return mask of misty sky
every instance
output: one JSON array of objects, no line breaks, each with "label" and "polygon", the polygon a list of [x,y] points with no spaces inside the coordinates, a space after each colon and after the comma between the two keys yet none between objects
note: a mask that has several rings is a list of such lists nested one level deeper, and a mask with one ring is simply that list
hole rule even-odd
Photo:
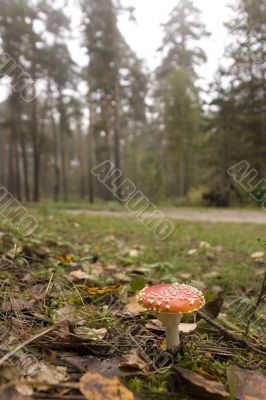
[{"label": "misty sky", "polygon": [[[147,66],[151,71],[160,63],[160,55],[156,51],[160,46],[162,39],[162,29],[160,24],[166,21],[172,9],[179,0],[122,0],[122,4],[134,7],[137,23],[130,22],[127,16],[120,17],[119,24],[121,30],[129,44],[133,48],[140,58],[144,59]],[[220,60],[223,55],[227,35],[226,30],[222,25],[230,18],[230,11],[227,6],[227,0],[194,0],[194,4],[202,11],[202,19],[212,36],[202,41],[202,46],[206,52],[208,57],[208,63],[201,68],[199,72],[205,82],[211,82]],[[73,5],[65,11],[72,17],[73,28],[76,39],[68,43],[75,62],[81,65],[86,65],[87,59],[80,47],[79,27],[81,15],[76,4],[76,0],[72,0]],[[1,86],[0,101],[6,96],[6,91]],[[64,0],[57,0],[58,5]]]},{"label": "misty sky", "polygon": [[[137,21],[136,25],[128,23],[125,17],[120,23],[121,28],[129,43],[143,59],[147,60],[149,67],[154,68],[159,62],[159,55],[155,53],[161,43],[163,33],[160,24],[168,19],[171,11],[176,4],[178,0],[123,0],[123,4],[135,6],[135,13]],[[202,11],[202,21],[206,24],[208,32],[212,33],[212,37],[207,39],[202,43],[207,53],[209,61],[207,68],[205,65],[203,73],[206,79],[210,80],[217,67],[219,60],[223,53],[226,31],[222,24],[228,19],[230,14],[227,5],[226,7],[227,0],[194,0],[194,4]]]}]

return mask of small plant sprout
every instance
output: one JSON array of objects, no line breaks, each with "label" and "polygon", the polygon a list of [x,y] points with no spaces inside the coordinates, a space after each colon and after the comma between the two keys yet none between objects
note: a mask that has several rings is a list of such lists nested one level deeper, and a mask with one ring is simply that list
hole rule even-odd
[{"label": "small plant sprout", "polygon": [[144,307],[150,310],[157,311],[158,313],[158,318],[166,328],[166,338],[167,350],[174,351],[179,348],[180,344],[179,335],[179,326],[183,313],[190,313],[198,310],[204,306],[205,302],[204,296],[202,292],[195,288],[186,284],[173,283],[175,284],[160,284],[144,288],[138,295],[138,302]]}]

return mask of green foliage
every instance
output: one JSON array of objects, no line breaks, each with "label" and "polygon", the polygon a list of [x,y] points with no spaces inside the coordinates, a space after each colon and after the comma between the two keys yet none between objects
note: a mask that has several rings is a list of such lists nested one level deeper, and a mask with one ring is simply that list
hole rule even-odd
[{"label": "green foliage", "polygon": [[248,160],[251,166],[258,171],[258,177],[262,178],[266,173],[265,154],[266,147],[265,136],[265,120],[264,115],[266,86],[265,75],[265,37],[266,31],[265,16],[265,0],[252,1],[240,0],[232,7],[234,15],[227,25],[230,40],[230,44],[226,50],[225,56],[230,68],[220,67],[216,77],[216,81],[212,89],[217,93],[213,103],[213,111],[210,116],[209,152],[206,156],[205,168],[209,168],[209,177],[218,190],[220,187],[227,196],[237,190],[237,200],[246,201],[247,196],[232,183],[226,172],[229,167],[242,160]]},{"label": "green foliage", "polygon": [[[208,91],[207,104],[203,102],[207,94],[200,86],[199,66],[205,64],[208,58],[201,47],[202,39],[209,38],[199,12],[192,0],[178,0],[163,28],[163,36],[160,48],[161,62],[150,79],[147,69],[126,41],[118,23],[120,15],[129,15],[131,22],[133,9],[122,6],[119,0],[81,0],[75,2],[75,7],[80,6],[81,24],[74,33],[67,11],[51,0],[38,1],[24,0],[2,0],[0,20],[0,51],[8,53],[17,65],[15,69],[5,67],[0,78],[6,76],[11,80],[19,81],[17,74],[20,67],[24,72],[18,84],[23,85],[31,83],[33,94],[41,87],[42,91],[32,104],[23,101],[18,91],[10,90],[8,98],[0,107],[0,176],[2,184],[19,199],[39,201],[41,195],[55,200],[86,199],[89,191],[90,200],[114,201],[112,194],[93,178],[88,170],[103,161],[112,160],[137,187],[152,201],[173,201],[175,205],[201,205],[201,189],[192,191],[196,188],[207,187],[205,191],[223,197],[222,205],[253,204],[247,195],[233,183],[226,171],[236,162],[245,159],[258,171],[258,178],[262,179],[266,174],[265,104],[266,92],[265,65],[265,39],[266,35],[265,12],[265,0],[239,0],[232,5],[232,18],[227,22],[228,42],[223,59]],[[87,57],[84,67],[80,67],[70,51],[69,41],[73,34],[79,38]]]}]

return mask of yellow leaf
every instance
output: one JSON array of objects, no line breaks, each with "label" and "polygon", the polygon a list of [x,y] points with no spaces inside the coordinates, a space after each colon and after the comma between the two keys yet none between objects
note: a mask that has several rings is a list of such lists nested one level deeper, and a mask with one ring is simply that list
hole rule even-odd
[{"label": "yellow leaf", "polygon": [[211,379],[216,378],[216,377],[212,375],[203,369],[201,368],[196,368],[195,371],[196,372],[201,375],[204,376],[211,378]]},{"label": "yellow leaf", "polygon": [[59,257],[58,255],[58,260],[64,263],[67,263],[68,264],[72,262],[72,257],[69,255],[60,255]]},{"label": "yellow leaf", "polygon": [[100,374],[96,373],[91,373],[89,372],[82,376],[80,383],[80,392],[84,395],[85,399],[90,400],[134,400],[133,394],[120,382],[118,378],[107,378]]},{"label": "yellow leaf", "polygon": [[115,283],[117,284],[112,284],[102,287],[91,287],[84,285],[77,285],[78,288],[83,290],[89,294],[92,295],[102,295],[106,293],[114,291],[118,291],[122,289],[125,285],[120,283]]}]

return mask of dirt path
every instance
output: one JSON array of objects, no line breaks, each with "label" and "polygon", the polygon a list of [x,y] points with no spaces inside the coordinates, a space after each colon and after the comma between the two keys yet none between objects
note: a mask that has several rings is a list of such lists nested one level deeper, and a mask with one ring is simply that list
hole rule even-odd
[{"label": "dirt path", "polygon": [[[166,218],[181,220],[201,221],[218,222],[246,223],[259,224],[266,224],[266,212],[262,211],[238,210],[230,210],[218,209],[216,210],[162,210]],[[80,209],[67,209],[66,212],[73,215],[89,215],[102,216],[125,217],[135,217],[126,210],[102,210]],[[143,213],[147,216],[151,216],[151,213]]]}]

